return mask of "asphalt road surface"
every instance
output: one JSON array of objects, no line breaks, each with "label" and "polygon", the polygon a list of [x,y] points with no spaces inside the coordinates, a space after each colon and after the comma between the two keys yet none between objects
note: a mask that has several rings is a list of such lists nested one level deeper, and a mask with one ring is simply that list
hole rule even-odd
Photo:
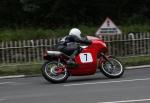
[{"label": "asphalt road surface", "polygon": [[97,74],[92,76],[78,77],[70,77],[66,83],[56,84],[52,84],[48,82],[42,77],[41,76],[37,77],[20,78],[8,79],[0,79],[0,103],[150,103],[150,68],[145,69],[143,67],[142,69],[126,70],[124,75],[122,78],[116,79],[109,79],[104,76],[101,74]]}]

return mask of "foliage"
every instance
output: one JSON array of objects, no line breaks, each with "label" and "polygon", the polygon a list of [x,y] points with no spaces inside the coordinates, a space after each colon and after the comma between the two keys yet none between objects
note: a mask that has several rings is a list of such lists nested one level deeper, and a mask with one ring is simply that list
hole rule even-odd
[{"label": "foliage", "polygon": [[139,24],[148,23],[150,22],[149,17],[150,19],[150,1],[148,0],[87,0],[37,0],[0,0],[0,26],[1,28],[6,27],[16,28],[24,26],[29,27],[35,26],[37,27],[42,26],[51,28],[62,27],[65,25],[77,25],[82,24],[87,25],[91,25],[98,26],[100,22],[104,21],[105,18],[108,17],[112,18],[117,24]]},{"label": "foliage", "polygon": [[[5,41],[10,41],[27,40],[33,40],[40,39],[53,38],[62,37],[66,35],[68,35],[69,30],[73,27],[75,27],[77,26],[72,26],[72,27],[66,26],[66,27],[54,29],[50,28],[41,28],[43,27],[35,28],[22,28],[10,29],[6,28],[0,29],[0,42]],[[119,26],[119,27],[123,32],[123,34],[126,34],[130,32],[150,32],[150,26],[148,25],[128,25],[124,26]],[[95,33],[99,27],[100,26],[89,26],[81,25],[76,27],[79,28],[80,28],[82,32],[82,36],[91,35],[95,36]]]},{"label": "foliage", "polygon": [[[0,32],[0,41],[10,41],[25,40],[42,39],[58,37],[62,37],[66,35],[68,35],[68,33],[71,28],[72,27],[66,27],[62,28],[54,29],[36,28],[29,28],[13,29],[1,29]],[[95,32],[96,27],[95,29],[95,27],[81,26],[77,27],[80,28],[82,32],[82,36],[89,34],[87,35],[93,35]]]}]

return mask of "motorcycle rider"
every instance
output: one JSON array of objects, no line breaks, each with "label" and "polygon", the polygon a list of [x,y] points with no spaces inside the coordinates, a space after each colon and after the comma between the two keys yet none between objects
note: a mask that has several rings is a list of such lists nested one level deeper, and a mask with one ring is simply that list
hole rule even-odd
[{"label": "motorcycle rider", "polygon": [[67,62],[68,65],[76,65],[76,64],[73,59],[74,59],[75,55],[79,54],[82,50],[80,46],[78,45],[81,44],[87,44],[87,45],[91,44],[91,41],[84,38],[81,38],[81,31],[77,28],[72,28],[70,31],[68,36],[66,36],[60,41],[57,49],[62,52],[70,56],[69,60]]}]

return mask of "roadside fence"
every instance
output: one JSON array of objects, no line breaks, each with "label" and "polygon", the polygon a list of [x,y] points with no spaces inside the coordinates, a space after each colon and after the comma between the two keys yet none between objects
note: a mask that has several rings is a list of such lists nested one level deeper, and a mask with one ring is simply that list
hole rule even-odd
[{"label": "roadside fence", "polygon": [[[53,45],[57,44],[57,42],[61,39],[59,38],[53,38],[49,39],[31,40],[16,41],[2,42],[0,42],[0,64],[19,63],[26,63],[35,62],[39,62],[43,61],[43,55],[46,49],[48,50],[52,50]],[[149,55],[150,53],[150,33],[131,33],[127,35],[120,35],[106,36],[102,36],[102,39],[106,42],[109,49],[109,54],[120,57],[129,56],[145,55]]]}]

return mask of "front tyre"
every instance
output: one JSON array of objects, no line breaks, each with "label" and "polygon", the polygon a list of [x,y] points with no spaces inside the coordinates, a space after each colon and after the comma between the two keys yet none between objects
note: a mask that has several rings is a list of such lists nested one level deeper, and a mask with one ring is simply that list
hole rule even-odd
[{"label": "front tyre", "polygon": [[68,77],[68,72],[64,64],[60,63],[56,62],[58,61],[53,61],[51,62],[45,62],[42,67],[41,69],[43,77],[48,81],[54,83],[60,83],[66,81]]},{"label": "front tyre", "polygon": [[108,56],[108,60],[104,61],[102,64],[101,70],[104,75],[109,78],[118,78],[122,76],[124,72],[124,69],[122,64],[119,60],[114,57],[110,56],[109,58]]}]

